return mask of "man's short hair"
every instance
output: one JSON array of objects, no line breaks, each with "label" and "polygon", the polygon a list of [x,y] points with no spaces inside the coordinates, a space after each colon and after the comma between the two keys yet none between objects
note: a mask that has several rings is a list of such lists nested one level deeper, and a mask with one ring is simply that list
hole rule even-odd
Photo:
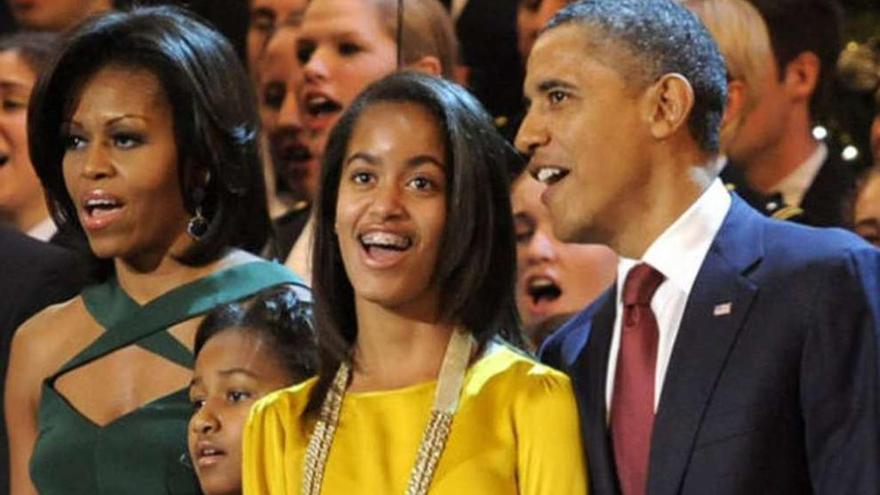
[{"label": "man's short hair", "polygon": [[544,31],[568,24],[576,24],[595,31],[591,39],[592,44],[603,51],[587,54],[598,58],[613,55],[604,62],[620,71],[633,84],[643,84],[642,88],[654,82],[665,74],[678,73],[685,77],[693,87],[695,100],[688,122],[689,130],[702,149],[712,152],[719,150],[719,131],[727,96],[727,87],[725,63],[712,37],[693,14],[673,0],[582,0],[564,7],[549,22]]},{"label": "man's short hair", "polygon": [[842,10],[840,4],[835,0],[750,0],[763,16],[768,28],[774,55],[778,68],[780,78],[784,77],[785,67],[801,53],[810,52],[817,54],[821,67],[817,84],[810,101],[810,113],[813,118],[821,118],[827,109],[829,96],[832,90],[836,63],[841,50]]}]

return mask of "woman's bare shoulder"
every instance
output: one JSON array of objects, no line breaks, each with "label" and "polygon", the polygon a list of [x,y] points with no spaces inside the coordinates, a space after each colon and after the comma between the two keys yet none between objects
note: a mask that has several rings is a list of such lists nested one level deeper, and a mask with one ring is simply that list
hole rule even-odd
[{"label": "woman's bare shoulder", "polygon": [[77,296],[69,300],[47,307],[33,316],[18,328],[13,338],[12,346],[13,360],[16,355],[26,356],[28,367],[56,369],[77,352],[96,335],[97,326],[86,309],[81,296]]}]

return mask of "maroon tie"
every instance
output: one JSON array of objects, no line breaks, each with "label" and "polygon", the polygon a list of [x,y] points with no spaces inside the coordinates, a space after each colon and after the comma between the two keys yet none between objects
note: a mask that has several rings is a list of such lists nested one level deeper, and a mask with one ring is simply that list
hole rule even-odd
[{"label": "maroon tie", "polygon": [[619,351],[611,405],[611,428],[614,454],[622,495],[642,495],[646,493],[651,437],[654,419],[654,390],[658,334],[658,324],[649,302],[665,277],[650,265],[640,263],[629,271],[623,289],[623,314]]}]

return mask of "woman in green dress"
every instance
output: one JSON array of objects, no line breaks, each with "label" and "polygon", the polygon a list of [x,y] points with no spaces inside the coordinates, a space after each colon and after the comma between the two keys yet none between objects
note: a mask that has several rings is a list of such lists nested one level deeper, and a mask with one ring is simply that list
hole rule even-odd
[{"label": "woman in green dress", "polygon": [[298,282],[289,271],[251,255],[266,242],[269,222],[257,145],[258,117],[248,79],[231,46],[221,36],[181,10],[164,7],[112,13],[93,18],[75,29],[36,86],[29,114],[30,152],[57,224],[86,237],[93,254],[103,262],[103,280],[68,302],[46,309],[21,327],[14,338],[6,391],[6,417],[9,429],[13,494],[199,493],[198,483],[186,454],[186,429],[191,410],[186,391],[191,377],[193,336],[201,315],[219,304],[237,300],[276,284]]}]

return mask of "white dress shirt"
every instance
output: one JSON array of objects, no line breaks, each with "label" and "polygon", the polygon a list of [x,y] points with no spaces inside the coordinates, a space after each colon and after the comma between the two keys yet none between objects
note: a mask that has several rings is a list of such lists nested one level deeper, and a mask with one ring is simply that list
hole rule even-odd
[{"label": "white dress shirt", "polygon": [[800,206],[806,192],[812,184],[828,155],[828,148],[823,142],[819,142],[813,153],[800,165],[791,173],[778,183],[775,189],[780,192],[786,204],[792,206]]},{"label": "white dress shirt", "polygon": [[27,231],[27,235],[35,239],[45,242],[49,242],[52,237],[54,236],[57,231],[57,227],[51,217],[48,217]]},{"label": "white dress shirt", "polygon": [[606,410],[610,413],[615,374],[620,344],[621,322],[623,309],[622,302],[623,285],[629,270],[642,261],[649,264],[665,276],[665,280],[660,284],[651,301],[651,307],[656,317],[659,332],[655,379],[655,389],[654,406],[656,411],[669,362],[686,304],[695,280],[713,240],[718,232],[731,205],[730,195],[720,180],[716,178],[707,190],[649,246],[641,261],[620,257],[618,265],[616,304],[616,315],[609,354],[606,382]]}]

